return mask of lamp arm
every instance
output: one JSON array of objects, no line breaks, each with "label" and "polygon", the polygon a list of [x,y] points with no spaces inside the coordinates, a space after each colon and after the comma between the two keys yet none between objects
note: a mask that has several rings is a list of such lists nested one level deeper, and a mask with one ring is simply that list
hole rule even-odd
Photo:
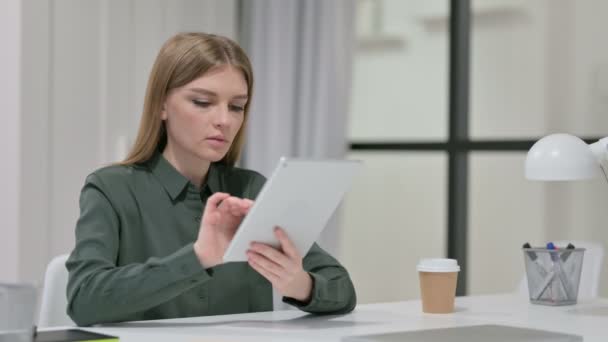
[{"label": "lamp arm", "polygon": [[608,137],[605,137],[594,143],[589,145],[592,152],[596,158],[601,168],[605,178],[608,183]]}]

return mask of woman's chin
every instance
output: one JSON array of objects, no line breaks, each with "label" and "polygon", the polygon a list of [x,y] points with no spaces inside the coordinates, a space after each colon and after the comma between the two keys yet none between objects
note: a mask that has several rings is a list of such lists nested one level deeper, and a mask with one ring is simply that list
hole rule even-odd
[{"label": "woman's chin", "polygon": [[221,160],[225,157],[226,153],[227,152],[213,151],[203,151],[197,154],[200,159],[206,160],[212,162],[217,162]]}]

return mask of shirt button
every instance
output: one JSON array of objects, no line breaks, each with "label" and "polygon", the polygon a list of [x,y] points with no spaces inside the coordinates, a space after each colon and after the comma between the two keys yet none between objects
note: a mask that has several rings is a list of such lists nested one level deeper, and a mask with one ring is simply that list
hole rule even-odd
[{"label": "shirt button", "polygon": [[197,222],[200,223],[201,221],[201,216],[197,216],[193,219]]}]

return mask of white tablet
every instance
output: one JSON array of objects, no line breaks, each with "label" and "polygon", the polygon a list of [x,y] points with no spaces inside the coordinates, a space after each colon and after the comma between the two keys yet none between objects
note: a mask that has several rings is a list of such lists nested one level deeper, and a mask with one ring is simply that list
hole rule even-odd
[{"label": "white tablet", "polygon": [[274,234],[274,227],[278,226],[284,229],[295,245],[300,254],[304,257],[327,223],[352,183],[355,175],[362,165],[361,161],[343,160],[310,160],[281,158],[276,168],[257,197],[253,206],[243,220],[223,257],[224,262],[247,261],[246,251],[250,248],[250,243],[256,241],[279,247],[279,243]]}]

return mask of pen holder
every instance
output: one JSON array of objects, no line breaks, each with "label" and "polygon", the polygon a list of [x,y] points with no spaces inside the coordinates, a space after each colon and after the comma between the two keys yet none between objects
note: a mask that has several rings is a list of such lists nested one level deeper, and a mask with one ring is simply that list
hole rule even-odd
[{"label": "pen holder", "polygon": [[555,306],[576,304],[581,273],[583,264],[584,248],[550,250],[542,248],[523,248],[530,302],[534,304],[550,305]]}]

